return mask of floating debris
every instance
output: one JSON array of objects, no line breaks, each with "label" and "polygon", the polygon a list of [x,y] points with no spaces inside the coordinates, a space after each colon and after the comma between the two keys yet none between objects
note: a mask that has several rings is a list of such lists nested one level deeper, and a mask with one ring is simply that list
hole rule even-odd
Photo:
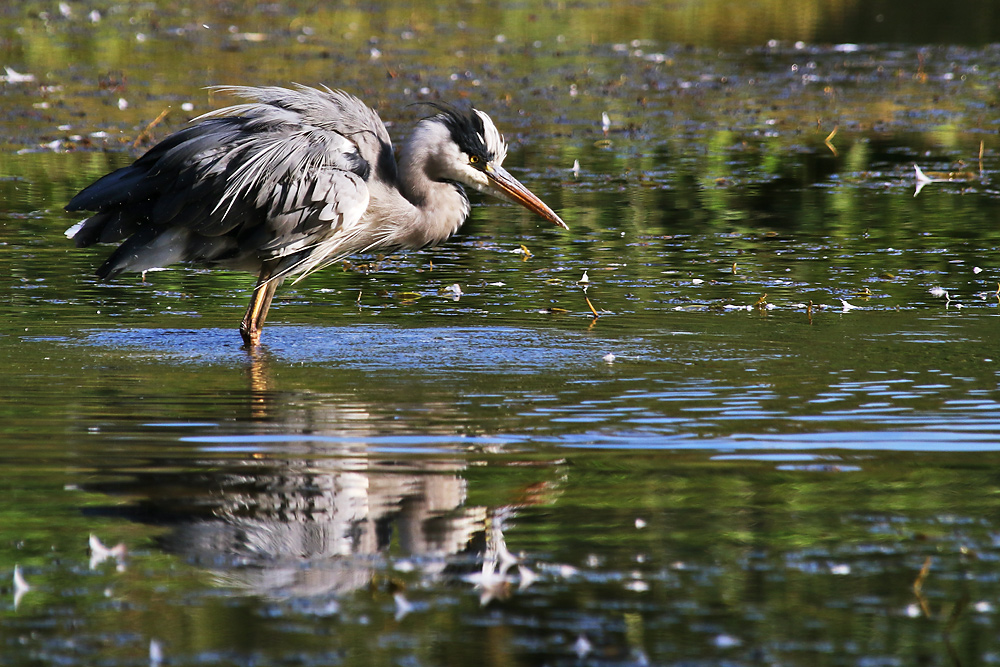
[{"label": "floating debris", "polygon": [[611,122],[607,112],[602,112],[602,117],[601,124],[603,133],[606,137],[610,129]]},{"label": "floating debris", "polygon": [[7,74],[0,76],[0,81],[8,83],[25,83],[34,82],[37,78],[32,74],[26,74],[18,72],[9,67],[4,66],[5,73]]},{"label": "floating debris", "polygon": [[914,198],[918,195],[925,185],[934,182],[932,178],[927,177],[917,164],[914,164],[916,183],[916,188],[914,194]]},{"label": "floating debris", "polygon": [[23,573],[19,564],[16,564],[14,569],[13,578],[13,582],[15,591],[21,591],[26,592],[31,589],[31,587],[24,578]]},{"label": "floating debris", "polygon": [[649,583],[645,581],[640,579],[633,579],[628,582],[624,585],[625,589],[634,592],[647,592],[650,588]]},{"label": "floating debris", "polygon": [[609,353],[602,357],[603,361],[609,364],[611,364],[615,361],[616,357],[613,353]]},{"label": "floating debris", "polygon": [[925,186],[932,183],[971,181],[976,179],[976,175],[970,171],[947,172],[935,172],[925,173],[915,162],[914,167],[916,182],[916,188],[913,196],[916,197]]},{"label": "floating debris", "polygon": [[506,574],[502,574],[492,570],[488,570],[484,567],[483,571],[476,575],[472,575],[466,579],[475,584],[475,587],[480,590],[480,606],[486,606],[494,599],[505,599],[508,595],[510,588],[510,579]]},{"label": "floating debris", "polygon": [[268,40],[268,35],[265,33],[250,32],[244,33],[237,33],[239,32],[231,34],[230,39],[234,41],[256,43],[264,42]]},{"label": "floating debris", "polygon": [[403,558],[405,559],[399,559],[392,563],[392,568],[399,572],[407,573],[416,571],[417,567],[415,563],[412,560]]},{"label": "floating debris", "polygon": [[407,615],[413,611],[414,607],[412,603],[408,601],[403,592],[399,591],[393,594],[396,608],[395,615],[395,621],[400,621]]},{"label": "floating debris", "polygon": [[125,571],[125,561],[127,554],[127,548],[124,543],[120,543],[110,548],[103,544],[99,538],[92,533],[89,537],[89,546],[91,553],[89,564],[90,569],[95,569],[106,560],[113,559],[116,563],[116,569],[119,571]]},{"label": "floating debris", "polygon": [[839,125],[835,125],[833,129],[828,136],[824,139],[824,143],[827,147],[833,154],[835,158],[839,155],[837,150],[835,146],[833,145],[832,140],[836,135],[839,129]]},{"label": "floating debris", "polygon": [[933,616],[930,609],[929,604],[922,590],[924,582],[929,574],[933,561],[932,557],[927,556],[917,576],[912,585],[912,589],[920,606],[920,610],[926,618],[932,618]]},{"label": "floating debris", "polygon": [[17,609],[24,595],[31,590],[31,586],[27,582],[24,577],[21,568],[19,564],[15,564],[13,576],[14,598],[14,608]]},{"label": "floating debris", "polygon": [[564,579],[569,579],[578,576],[580,572],[577,568],[568,564],[563,563],[559,564],[553,564],[545,567],[547,570],[551,572],[557,577]]},{"label": "floating debris", "polygon": [[[963,306],[952,298],[947,290],[939,286],[935,286],[930,289],[929,292],[932,296],[945,298],[946,304],[946,308],[947,308],[954,304],[956,308],[962,308]],[[998,293],[1000,293],[1000,284],[998,284]]]},{"label": "floating debris", "polygon": [[451,298],[455,301],[459,300],[463,293],[462,289],[458,283],[455,283],[443,289],[442,291],[451,295]]},{"label": "floating debris", "polygon": [[416,292],[408,291],[400,292],[395,295],[398,300],[403,303],[413,303],[422,298],[423,298],[423,294]]},{"label": "floating debris", "polygon": [[164,655],[161,643],[155,639],[151,639],[149,647],[149,661],[150,667],[158,667],[164,663]]},{"label": "floating debris", "polygon": [[528,588],[537,580],[538,576],[530,569],[522,563],[518,563],[518,572],[520,579],[518,590],[522,591]]},{"label": "floating debris", "polygon": [[[464,578],[468,582],[473,583],[476,589],[480,590],[480,605],[484,606],[494,599],[505,599],[510,594],[510,585],[512,580],[508,572],[511,567],[515,565],[521,570],[520,560],[507,549],[503,532],[503,524],[505,508],[501,508],[494,513],[487,536],[487,544],[481,570]],[[533,577],[535,573],[530,573],[528,577]]]},{"label": "floating debris", "polygon": [[[169,113],[170,108],[166,108],[152,121],[141,131],[133,143],[133,148],[137,148],[145,139],[149,138],[151,129],[159,124]],[[119,106],[121,109],[121,104],[125,100],[119,100]]]},{"label": "floating debris", "polygon": [[571,170],[574,176],[575,177],[579,177],[580,171],[580,167],[579,160],[577,159],[575,160],[574,161],[573,166]]},{"label": "floating debris", "polygon": [[715,637],[713,642],[716,647],[722,649],[739,647],[742,643],[742,640],[731,635],[725,634],[720,634]]},{"label": "floating debris", "polygon": [[848,312],[852,310],[860,308],[859,306],[854,305],[843,299],[839,299],[842,305],[843,312]]},{"label": "floating debris", "polygon": [[584,272],[581,278],[578,282],[578,283],[583,284],[589,283],[590,281],[587,270],[584,270]]}]

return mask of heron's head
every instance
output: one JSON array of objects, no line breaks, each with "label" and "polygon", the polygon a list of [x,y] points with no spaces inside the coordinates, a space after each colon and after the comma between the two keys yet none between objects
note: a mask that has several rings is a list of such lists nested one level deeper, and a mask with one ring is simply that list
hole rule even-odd
[{"label": "heron's head", "polygon": [[560,227],[569,229],[557,214],[501,166],[507,152],[507,144],[490,117],[485,113],[474,108],[460,109],[450,106],[434,104],[439,114],[425,119],[418,125],[417,133],[425,135],[420,142],[429,155],[428,165],[436,173],[428,174],[433,178],[458,182],[482,192],[522,206]]}]

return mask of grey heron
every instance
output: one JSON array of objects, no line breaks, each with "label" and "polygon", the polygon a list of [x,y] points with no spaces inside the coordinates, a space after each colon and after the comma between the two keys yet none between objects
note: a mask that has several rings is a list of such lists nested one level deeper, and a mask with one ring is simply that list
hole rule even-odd
[{"label": "grey heron", "polygon": [[80,248],[100,243],[121,243],[96,273],[102,279],[183,262],[247,270],[259,276],[239,331],[247,348],[257,345],[276,288],[288,277],[301,278],[347,256],[372,251],[388,252],[432,246],[452,236],[469,216],[471,206],[462,185],[520,205],[559,227],[568,228],[555,212],[502,167],[508,145],[488,115],[476,109],[433,104],[436,113],[418,122],[396,161],[389,135],[377,112],[347,92],[301,86],[295,88],[227,86],[217,88],[247,101],[199,116],[187,127],[165,138],[130,165],[107,174],[74,196],[65,210],[94,212],[65,232]]}]

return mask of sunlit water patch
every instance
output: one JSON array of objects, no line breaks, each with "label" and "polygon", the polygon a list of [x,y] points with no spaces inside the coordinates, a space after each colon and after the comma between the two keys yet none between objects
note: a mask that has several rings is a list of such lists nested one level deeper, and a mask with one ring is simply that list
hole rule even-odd
[{"label": "sunlit water patch", "polygon": [[235,330],[203,329],[180,330],[136,329],[93,330],[68,344],[92,346],[99,349],[125,351],[154,359],[186,363],[247,365],[257,356],[279,363],[321,364],[361,370],[421,371],[433,375],[440,373],[490,371],[536,373],[605,363],[603,359],[613,347],[622,359],[650,358],[652,351],[641,339],[632,341],[554,330],[483,327],[426,327],[370,326],[361,325],[341,327],[270,326],[262,349],[250,353],[242,348]]}]

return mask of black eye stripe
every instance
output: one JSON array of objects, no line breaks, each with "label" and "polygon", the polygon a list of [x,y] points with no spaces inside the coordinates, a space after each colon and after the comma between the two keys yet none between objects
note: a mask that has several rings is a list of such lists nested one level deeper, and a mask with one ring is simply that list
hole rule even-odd
[{"label": "black eye stripe", "polygon": [[447,127],[453,140],[463,152],[487,162],[496,158],[494,152],[485,144],[484,135],[486,131],[483,121],[470,105],[463,109],[448,105],[434,103],[430,105],[440,111],[436,117]]}]

